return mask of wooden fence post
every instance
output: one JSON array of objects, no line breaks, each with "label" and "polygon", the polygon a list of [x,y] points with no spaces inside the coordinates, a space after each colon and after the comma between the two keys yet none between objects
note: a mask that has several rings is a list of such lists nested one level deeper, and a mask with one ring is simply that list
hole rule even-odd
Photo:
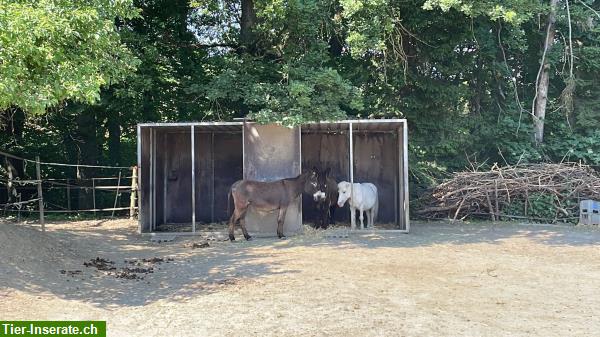
[{"label": "wooden fence post", "polygon": [[39,212],[39,218],[43,233],[44,232],[45,232],[44,209],[42,190],[42,183],[41,176],[40,161],[39,156],[36,156],[36,174],[38,182],[37,183],[38,198]]},{"label": "wooden fence post", "polygon": [[93,206],[93,210],[94,218],[96,218],[96,199],[95,192],[96,188],[95,183],[95,178],[91,178],[92,180],[92,188]]},{"label": "wooden fence post", "polygon": [[68,177],[66,180],[66,192],[67,204],[67,208],[70,212],[71,210],[71,204],[70,187],[70,180]]},{"label": "wooden fence post", "polygon": [[130,219],[133,219],[135,216],[135,208],[137,196],[137,192],[138,186],[137,182],[138,174],[138,170],[137,166],[133,166],[132,169],[131,187],[130,202]]}]

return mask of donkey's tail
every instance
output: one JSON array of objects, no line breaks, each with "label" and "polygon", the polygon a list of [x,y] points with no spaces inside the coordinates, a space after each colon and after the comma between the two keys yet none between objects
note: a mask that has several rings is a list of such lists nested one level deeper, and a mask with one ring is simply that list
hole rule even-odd
[{"label": "donkey's tail", "polygon": [[229,216],[230,212],[230,208],[232,192],[232,191],[231,187],[228,192],[227,209],[227,216]]}]

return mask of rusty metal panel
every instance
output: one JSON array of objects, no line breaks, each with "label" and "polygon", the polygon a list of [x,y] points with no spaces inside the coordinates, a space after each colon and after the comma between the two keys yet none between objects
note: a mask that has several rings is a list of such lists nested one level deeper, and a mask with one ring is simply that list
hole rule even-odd
[{"label": "rusty metal panel", "polygon": [[189,127],[187,132],[168,132],[166,135],[166,143],[168,147],[166,150],[166,207],[166,223],[190,223],[192,218],[191,215],[192,210],[191,199],[192,188],[191,175],[191,145]]},{"label": "rusty metal panel", "polygon": [[375,223],[394,223],[397,219],[397,205],[393,203],[396,198],[397,187],[395,185],[398,181],[398,142],[395,134],[389,133],[354,132],[354,181],[360,183],[369,182],[374,184],[377,188],[380,202],[378,216]]},{"label": "rusty metal panel", "polygon": [[[245,123],[243,131],[244,157],[244,179],[263,181],[270,181],[298,176],[301,172],[300,127],[288,128],[276,125],[261,125],[253,123]],[[277,224],[277,212],[262,214],[249,208],[246,218],[247,227],[250,232],[271,233],[275,236]],[[296,233],[302,230],[301,196],[289,206],[284,223],[284,234]]]},{"label": "rusty metal panel", "polygon": [[[337,182],[350,180],[349,175],[349,144],[347,132],[339,132],[335,133],[318,131],[318,130],[313,133],[303,132],[302,137],[302,167],[305,169],[316,167],[322,170],[329,168],[331,169],[331,175]],[[302,202],[302,214],[304,222],[314,222],[318,216],[318,212],[316,208],[316,204],[311,196],[304,195]],[[334,218],[336,222],[349,222],[349,209],[346,203],[343,209],[336,210]]]},{"label": "rusty metal panel", "polygon": [[195,207],[197,226],[198,229],[200,223],[211,223],[212,201],[212,183],[213,179],[212,174],[212,164],[214,160],[212,149],[212,135],[209,133],[202,133],[198,132],[199,127],[195,127],[195,174]]},{"label": "rusty metal panel", "polygon": [[[316,166],[322,169],[331,168],[333,175],[338,182],[342,180],[350,181],[350,168],[348,162],[353,161],[353,173],[355,182],[371,182],[377,186],[380,201],[378,218],[376,223],[389,225],[394,224],[396,229],[408,230],[407,170],[406,141],[406,123],[402,121],[378,122],[362,121],[357,123],[353,122],[353,135],[352,160],[350,160],[350,145],[348,137],[348,124],[338,123],[329,123],[309,124],[302,127],[302,165],[306,168]],[[303,197],[303,221],[310,222],[315,221],[316,213],[314,203],[311,198]],[[349,213],[347,203],[343,209],[338,209],[335,214],[335,222],[349,222]]]},{"label": "rusty metal panel", "polygon": [[242,179],[243,173],[242,133],[214,133],[214,176],[213,180],[214,188],[214,198],[213,202],[214,208],[213,213],[214,221],[227,221],[231,214],[228,214],[228,193],[231,186],[235,181]]}]

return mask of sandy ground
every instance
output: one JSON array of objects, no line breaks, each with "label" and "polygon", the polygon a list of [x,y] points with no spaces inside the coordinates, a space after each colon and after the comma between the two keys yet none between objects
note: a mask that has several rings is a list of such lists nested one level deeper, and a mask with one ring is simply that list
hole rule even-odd
[{"label": "sandy ground", "polygon": [[[0,320],[107,320],[109,336],[583,336],[600,335],[600,231],[596,228],[521,225],[517,224],[413,224],[411,234],[373,234],[332,239],[314,231],[282,241],[267,238],[233,243],[210,241],[210,247],[192,249],[189,244],[203,241],[199,238],[178,238],[172,242],[155,243],[135,234],[135,224],[126,220],[51,223],[45,236],[33,225],[0,222]],[[144,279],[117,279],[113,273],[82,265],[95,257],[110,259],[118,270],[127,266],[126,259],[163,258],[163,263],[141,263],[142,267],[154,267],[154,273],[136,274]]]}]

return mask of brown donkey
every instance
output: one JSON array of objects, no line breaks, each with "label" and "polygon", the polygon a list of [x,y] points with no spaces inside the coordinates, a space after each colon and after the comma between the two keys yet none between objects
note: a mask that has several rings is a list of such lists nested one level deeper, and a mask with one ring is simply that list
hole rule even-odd
[{"label": "brown donkey", "polygon": [[230,203],[229,198],[233,195],[234,205],[234,210],[229,222],[229,237],[231,241],[235,241],[234,232],[235,223],[240,222],[244,237],[248,240],[252,239],[248,233],[245,224],[245,217],[249,206],[258,211],[271,211],[278,210],[277,225],[277,234],[279,238],[285,238],[283,231],[283,226],[288,206],[292,202],[303,192],[308,193],[312,195],[317,192],[318,181],[317,170],[313,169],[312,171],[304,173],[295,178],[284,179],[271,182],[263,182],[247,180],[239,180],[232,185],[228,196],[228,208]]}]

